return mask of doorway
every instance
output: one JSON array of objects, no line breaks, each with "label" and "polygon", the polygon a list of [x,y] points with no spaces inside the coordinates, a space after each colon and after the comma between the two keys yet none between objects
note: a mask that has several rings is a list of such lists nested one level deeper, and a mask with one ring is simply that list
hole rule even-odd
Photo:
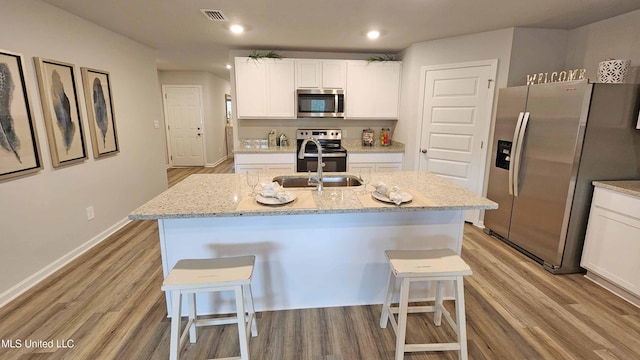
[{"label": "doorway", "polygon": [[[484,187],[484,171],[486,164],[488,141],[497,69],[497,60],[483,61],[422,67],[421,76],[419,113],[421,117],[419,137],[420,151],[417,168],[422,171],[428,171],[441,176],[480,195]],[[480,226],[480,210],[466,211],[465,220]]]},{"label": "doorway", "polygon": [[167,134],[169,165],[173,167],[200,166],[204,166],[205,162],[204,155],[204,137],[202,101],[202,86],[190,86],[162,85],[165,121]]}]

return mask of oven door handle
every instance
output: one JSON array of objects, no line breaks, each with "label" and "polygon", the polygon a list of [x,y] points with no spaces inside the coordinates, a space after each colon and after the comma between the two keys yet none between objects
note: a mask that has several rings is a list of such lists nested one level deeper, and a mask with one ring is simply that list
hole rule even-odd
[{"label": "oven door handle", "polygon": [[[325,158],[330,158],[345,157],[348,156],[344,153],[331,153],[325,154],[323,153],[322,157]],[[304,153],[304,157],[307,158],[307,157],[312,158],[317,158],[319,154],[315,153]]]}]

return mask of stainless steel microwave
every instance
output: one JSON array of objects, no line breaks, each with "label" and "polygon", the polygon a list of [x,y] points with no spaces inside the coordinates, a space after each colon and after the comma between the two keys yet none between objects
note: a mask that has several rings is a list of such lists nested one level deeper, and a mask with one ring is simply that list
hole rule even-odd
[{"label": "stainless steel microwave", "polygon": [[344,118],[344,91],[336,89],[332,90],[310,89],[306,89],[302,90],[297,90],[297,118],[312,117]]}]

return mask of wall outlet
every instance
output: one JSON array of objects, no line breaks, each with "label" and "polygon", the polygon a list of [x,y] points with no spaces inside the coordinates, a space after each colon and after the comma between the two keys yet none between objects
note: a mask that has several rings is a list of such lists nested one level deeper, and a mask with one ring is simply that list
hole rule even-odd
[{"label": "wall outlet", "polygon": [[88,219],[89,221],[95,218],[95,215],[93,206],[90,206],[86,208],[87,221]]},{"label": "wall outlet", "polygon": [[158,120],[154,120],[153,123],[155,129],[159,129],[160,125]]}]

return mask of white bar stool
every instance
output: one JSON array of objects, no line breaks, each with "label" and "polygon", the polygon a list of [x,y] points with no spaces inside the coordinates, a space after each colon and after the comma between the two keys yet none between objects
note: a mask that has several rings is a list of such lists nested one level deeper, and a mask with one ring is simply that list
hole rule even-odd
[{"label": "white bar stool", "polygon": [[[177,360],[188,331],[191,344],[196,342],[196,327],[237,323],[241,356],[227,359],[236,359],[249,360],[249,329],[252,336],[257,336],[257,328],[251,286],[251,280],[256,256],[242,256],[237,257],[210,259],[185,259],[178,261],[165,279],[161,289],[171,294],[172,304],[171,314],[170,359]],[[211,319],[197,319],[195,294],[221,291],[235,291],[236,316]],[[181,317],[181,305],[182,295],[186,296],[188,311],[188,321],[185,329],[180,333]],[[244,293],[248,293],[248,312],[245,312],[245,302]],[[250,324],[250,330],[246,325]]]},{"label": "white bar stool", "polygon": [[[396,345],[395,360],[403,360],[405,352],[434,351],[459,351],[459,359],[467,360],[467,345],[464,300],[463,276],[473,274],[470,268],[452,249],[438,249],[436,250],[389,250],[385,251],[391,268],[386,297],[382,309],[380,324],[381,329],[386,327],[389,320],[396,335]],[[405,344],[407,317],[408,312],[413,313],[434,312],[434,324],[440,327],[442,314],[457,334],[458,343],[450,343]],[[436,297],[434,306],[408,306],[409,298],[409,290],[411,282],[423,282],[426,281],[436,281]],[[453,281],[454,285],[456,317],[455,323],[448,311],[443,307],[443,281]],[[395,284],[397,278],[401,279],[399,306],[394,308],[391,305]],[[397,322],[393,314],[398,314]]]}]

